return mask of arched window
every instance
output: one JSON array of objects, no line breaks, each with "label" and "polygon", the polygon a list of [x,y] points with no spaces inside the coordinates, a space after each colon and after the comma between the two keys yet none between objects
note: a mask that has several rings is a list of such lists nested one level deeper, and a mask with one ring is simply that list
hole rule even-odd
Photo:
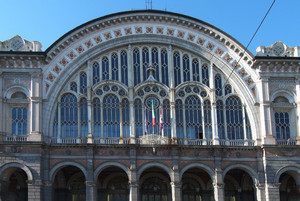
[{"label": "arched window", "polygon": [[154,78],[159,81],[160,79],[159,75],[160,75],[159,65],[158,54],[158,50],[157,48],[153,48],[151,52],[152,54],[151,53],[152,59],[152,65],[155,70],[155,73]]},{"label": "arched window", "polygon": [[71,82],[70,86],[70,90],[75,92],[76,94],[77,92],[77,83],[75,82]]},{"label": "arched window", "polygon": [[220,75],[218,74],[216,75],[215,76],[215,87],[216,91],[215,92],[216,96],[222,96],[222,80]]},{"label": "arched window", "polygon": [[99,137],[103,136],[100,134],[102,133],[101,130],[101,118],[102,120],[101,116],[102,112],[101,114],[101,108],[100,99],[98,98],[94,98],[93,101],[93,115],[94,121],[93,119],[94,126],[93,124],[94,128],[94,137]]},{"label": "arched window", "polygon": [[203,107],[204,109],[204,121],[205,131],[205,135],[206,139],[212,139],[212,127],[211,110],[211,104],[209,100],[205,100],[204,103]]},{"label": "arched window", "polygon": [[163,49],[161,52],[161,69],[162,83],[163,83],[168,86],[169,86],[169,81],[168,66],[168,54],[167,50]]},{"label": "arched window", "polygon": [[140,99],[136,99],[134,102],[135,116],[135,129],[136,137],[143,136],[143,119],[144,121],[145,123],[145,117],[143,117],[142,107],[143,109],[142,103]]},{"label": "arched window", "polygon": [[119,101],[118,97],[112,94],[108,94],[110,95],[106,95],[103,100],[103,133],[105,138],[113,138],[120,137],[120,114]]},{"label": "arched window", "polygon": [[80,133],[81,137],[86,137],[88,133],[88,115],[87,100],[86,98],[82,98],[80,101],[80,131],[81,131]]},{"label": "arched window", "polygon": [[221,139],[225,139],[225,127],[224,110],[224,105],[222,100],[218,100],[217,103],[216,108],[217,106],[217,120],[218,130],[219,138]]},{"label": "arched window", "polygon": [[242,104],[239,98],[235,96],[230,96],[226,101],[226,117],[227,131],[228,139],[243,139],[244,137],[243,124],[242,105]]},{"label": "arched window", "polygon": [[182,181],[182,200],[185,201],[201,201],[203,199],[202,196],[202,190],[200,185],[198,181],[192,178],[184,178]]},{"label": "arched window", "polygon": [[176,51],[173,55],[174,71],[174,78],[175,86],[179,85],[181,82],[181,74],[180,59],[180,54],[177,52]]},{"label": "arched window", "polygon": [[200,81],[200,74],[199,63],[198,59],[193,59],[192,65],[193,75],[193,81],[201,82]]},{"label": "arched window", "polygon": [[12,134],[15,135],[26,135],[27,133],[27,108],[13,108],[12,111]]},{"label": "arched window", "polygon": [[119,70],[118,66],[119,68],[118,61],[118,55],[115,53],[113,53],[111,57],[111,66],[112,76],[112,80],[117,80],[118,82],[119,78]]},{"label": "arched window", "polygon": [[209,69],[207,64],[203,64],[202,67],[202,83],[209,87]]},{"label": "arched window", "polygon": [[108,80],[109,78],[109,61],[107,57],[103,57],[102,60],[102,80]]},{"label": "arched window", "polygon": [[122,50],[121,53],[121,82],[125,84],[127,87],[128,85],[128,63],[127,52],[124,50]]},{"label": "arched window", "polygon": [[184,126],[184,119],[183,106],[182,101],[178,99],[177,101],[176,99],[175,105],[176,121],[176,126],[177,138],[182,139],[184,138],[184,128],[183,130]]},{"label": "arched window", "polygon": [[202,119],[201,106],[201,102],[199,98],[195,96],[190,96],[186,98],[185,103],[185,114],[186,130],[186,134],[188,139],[203,139]]},{"label": "arched window", "polygon": [[122,102],[122,106],[121,104],[122,110],[122,121],[123,137],[125,138],[129,138],[130,136],[130,125],[129,112],[130,114],[129,107],[129,103],[128,99],[123,99]]},{"label": "arched window", "polygon": [[136,85],[141,82],[141,76],[140,61],[140,52],[138,48],[135,48],[133,51],[133,60],[134,76],[134,85]]},{"label": "arched window", "polygon": [[86,94],[87,92],[87,76],[85,72],[81,72],[80,75],[80,93],[82,94]]},{"label": "arched window", "polygon": [[184,55],[183,58],[183,80],[184,82],[189,81],[190,81],[190,70],[189,57],[188,55]]},{"label": "arched window", "polygon": [[98,62],[94,62],[92,67],[93,69],[93,85],[94,85],[99,82],[100,82],[100,69],[99,64]]},{"label": "arched window", "polygon": [[69,94],[64,94],[61,99],[61,136],[64,137],[77,137],[78,135],[78,108],[77,99],[75,95],[68,93]]},{"label": "arched window", "polygon": [[225,95],[231,94],[232,92],[232,88],[230,84],[227,84],[225,87]]},{"label": "arched window", "polygon": [[147,80],[147,79],[149,75],[149,73],[147,73],[147,69],[149,65],[149,52],[148,48],[144,47],[142,50],[142,58],[143,74],[143,81]]}]

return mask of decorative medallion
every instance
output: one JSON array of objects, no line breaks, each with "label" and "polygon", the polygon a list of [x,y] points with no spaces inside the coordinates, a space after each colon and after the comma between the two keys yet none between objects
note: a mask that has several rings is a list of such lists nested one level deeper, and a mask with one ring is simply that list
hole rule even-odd
[{"label": "decorative medallion", "polygon": [[152,109],[152,105],[154,105],[154,107],[156,110],[159,106],[159,101],[157,97],[153,96],[148,96],[150,97],[147,97],[145,101],[145,105],[148,109]]}]

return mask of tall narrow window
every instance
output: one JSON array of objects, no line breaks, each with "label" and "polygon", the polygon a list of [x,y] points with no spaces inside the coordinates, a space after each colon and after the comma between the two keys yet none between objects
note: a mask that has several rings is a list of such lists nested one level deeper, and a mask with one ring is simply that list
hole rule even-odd
[{"label": "tall narrow window", "polygon": [[135,116],[135,131],[137,139],[138,137],[143,135],[143,122],[145,122],[145,120],[143,116],[142,108],[142,106],[143,108],[142,103],[140,99],[136,99],[134,102]]},{"label": "tall narrow window", "polygon": [[94,122],[93,120],[94,126],[93,124],[94,128],[94,137],[101,137],[101,108],[100,99],[98,98],[94,98],[93,101],[93,114]]},{"label": "tall narrow window", "polygon": [[203,139],[202,119],[201,107],[201,103],[199,98],[195,96],[189,96],[185,101],[185,112],[186,130],[186,134],[188,139]]},{"label": "tall narrow window", "polygon": [[183,77],[184,81],[183,79],[184,82],[189,81],[190,81],[190,70],[189,57],[188,55],[184,55],[183,58]]},{"label": "tall narrow window", "polygon": [[157,48],[153,48],[152,51],[152,56],[151,54],[152,58],[152,63],[153,67],[155,70],[155,74],[154,76],[157,81],[160,81],[159,74],[160,74],[158,60],[158,52]]},{"label": "tall narrow window", "polygon": [[230,84],[227,84],[225,87],[225,95],[231,94],[232,92],[232,88]]},{"label": "tall narrow window", "polygon": [[175,86],[179,85],[181,82],[181,74],[180,59],[180,54],[177,52],[175,52],[173,56],[174,70],[174,78]]},{"label": "tall narrow window", "polygon": [[182,139],[184,138],[184,130],[183,127],[184,129],[183,121],[184,123],[183,109],[183,105],[181,100],[176,100],[175,105],[176,121],[176,128],[177,138]]},{"label": "tall narrow window", "polygon": [[103,131],[104,137],[111,138],[121,137],[120,136],[120,115],[119,100],[116,95],[110,94],[106,96],[105,96],[103,100]]},{"label": "tall narrow window", "polygon": [[221,77],[218,73],[216,76],[215,74],[215,87],[216,91],[215,92],[216,96],[222,96],[222,82]]},{"label": "tall narrow window", "polygon": [[244,138],[243,125],[242,106],[241,102],[239,98],[234,96],[230,96],[226,101],[226,117],[227,131],[228,139],[242,139]]},{"label": "tall narrow window", "polygon": [[290,137],[290,125],[289,116],[288,112],[275,112],[275,119],[276,135],[277,139],[289,139]]},{"label": "tall narrow window", "polygon": [[51,136],[55,137],[58,137],[58,108],[56,107],[55,115],[53,123],[53,135]]},{"label": "tall narrow window", "polygon": [[147,74],[147,69],[149,65],[149,52],[148,48],[144,47],[142,50],[142,58],[143,74],[143,79],[144,81],[148,78],[149,74],[148,72]]},{"label": "tall narrow window", "polygon": [[205,131],[205,135],[206,139],[212,139],[212,127],[211,110],[211,104],[209,100],[205,100],[204,103],[203,107],[204,109],[204,115]]},{"label": "tall narrow window", "polygon": [[112,79],[118,81],[119,79],[119,70],[118,66],[119,68],[118,61],[118,55],[115,53],[113,53],[111,57],[111,65],[112,75]]},{"label": "tall narrow window", "polygon": [[200,74],[199,63],[198,59],[193,59],[192,65],[193,75],[193,81],[201,82],[200,81]]},{"label": "tall narrow window", "polygon": [[93,71],[93,85],[99,82],[100,82],[100,71],[99,64],[100,63],[97,62],[93,63],[93,67],[92,65]]},{"label": "tall narrow window", "polygon": [[170,107],[170,101],[166,99],[166,100],[163,101],[163,129],[162,127],[164,136],[166,136],[170,138],[171,136],[171,124]]},{"label": "tall narrow window", "polygon": [[78,135],[78,105],[76,96],[75,96],[72,94],[68,93],[68,94],[63,95],[61,99],[61,136],[64,137],[77,137]]},{"label": "tall narrow window", "polygon": [[246,133],[247,139],[252,139],[251,125],[250,124],[249,119],[245,108],[245,113],[246,127]]},{"label": "tall narrow window", "polygon": [[163,49],[161,52],[161,67],[162,79],[162,83],[163,83],[168,86],[169,86],[169,82],[168,69],[168,55],[167,50]]},{"label": "tall narrow window", "polygon": [[70,86],[70,90],[75,92],[76,94],[77,92],[77,83],[75,82],[71,82]]},{"label": "tall narrow window", "polygon": [[129,138],[130,136],[130,126],[129,109],[129,103],[128,99],[123,99],[122,102],[122,119],[123,133],[123,137],[125,138]]},{"label": "tall narrow window", "polygon": [[128,62],[127,53],[124,49],[122,52],[121,50],[121,82],[125,84],[127,87],[128,85]]},{"label": "tall narrow window", "polygon": [[205,65],[202,65],[202,83],[209,87],[209,69],[207,64],[203,64]]},{"label": "tall narrow window", "polygon": [[80,101],[80,131],[81,131],[80,133],[81,137],[87,137],[88,131],[88,116],[87,112],[88,114],[87,107],[87,100],[86,98],[82,98]]},{"label": "tall narrow window", "polygon": [[136,85],[141,82],[141,76],[140,61],[140,53],[138,48],[135,48],[133,51],[133,60],[134,76],[134,85]]},{"label": "tall narrow window", "polygon": [[27,133],[27,108],[13,108],[12,111],[12,134],[15,135],[26,135]]},{"label": "tall narrow window", "polygon": [[218,130],[219,138],[221,139],[225,139],[225,128],[224,111],[224,106],[223,101],[219,100],[217,102],[217,120]]},{"label": "tall narrow window", "polygon": [[102,80],[108,80],[109,78],[109,61],[107,57],[103,57],[102,60]]},{"label": "tall narrow window", "polygon": [[80,93],[82,94],[86,94],[87,92],[87,76],[85,72],[81,72],[80,75]]}]

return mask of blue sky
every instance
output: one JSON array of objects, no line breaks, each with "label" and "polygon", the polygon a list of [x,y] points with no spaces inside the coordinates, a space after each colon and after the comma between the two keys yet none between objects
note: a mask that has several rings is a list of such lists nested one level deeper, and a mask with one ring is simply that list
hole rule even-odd
[{"label": "blue sky", "polygon": [[[29,41],[40,41],[43,45],[42,50],[45,50],[53,43],[63,35],[72,29],[90,20],[112,13],[131,10],[138,10],[147,8],[144,0],[76,0],[0,0],[0,41],[4,41],[18,35]],[[152,9],[159,10],[165,10],[182,14],[197,18],[213,25],[224,31],[235,38],[245,46],[247,45],[251,38],[270,6],[274,0],[171,0],[152,0]],[[279,40],[291,47],[300,46],[300,0],[277,0],[262,26],[248,49],[254,54],[257,47],[261,45],[268,46],[273,44]]]}]

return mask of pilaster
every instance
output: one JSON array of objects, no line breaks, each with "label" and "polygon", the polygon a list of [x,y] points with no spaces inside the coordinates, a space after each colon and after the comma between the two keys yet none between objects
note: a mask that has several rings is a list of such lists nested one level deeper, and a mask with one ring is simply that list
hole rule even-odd
[{"label": "pilaster", "polygon": [[27,181],[28,187],[28,200],[33,201],[39,201],[43,200],[42,197],[43,197],[42,194],[42,182],[39,180],[29,180]]},{"label": "pilaster", "polygon": [[93,181],[87,181],[85,182],[86,186],[86,200],[92,201],[96,201],[97,199],[97,182]]},{"label": "pilaster", "polygon": [[182,186],[181,182],[174,182],[174,181],[170,183],[171,187],[172,197],[172,201],[181,201],[182,196],[182,192],[181,188],[182,190],[181,186]]},{"label": "pilaster", "polygon": [[267,183],[266,186],[266,201],[280,201],[280,183]]}]

